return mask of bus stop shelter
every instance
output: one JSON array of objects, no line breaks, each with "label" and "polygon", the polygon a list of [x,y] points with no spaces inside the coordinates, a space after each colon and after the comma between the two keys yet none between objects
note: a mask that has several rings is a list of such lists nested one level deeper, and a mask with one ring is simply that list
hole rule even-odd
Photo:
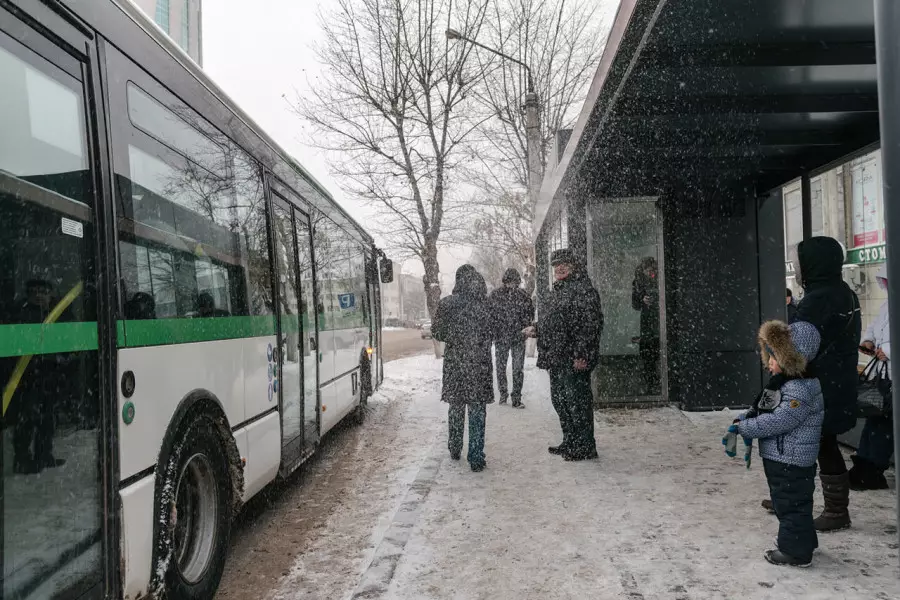
[{"label": "bus stop shelter", "polygon": [[[764,380],[756,349],[756,332],[762,321],[785,316],[785,262],[782,186],[802,179],[804,237],[811,235],[809,177],[880,146],[883,157],[888,260],[900,223],[900,176],[892,168],[900,158],[900,53],[894,32],[900,31],[900,9],[893,1],[784,0],[622,0],[584,105],[557,164],[548,164],[534,221],[539,312],[550,288],[550,252],[567,245],[586,261],[598,289],[609,274],[608,296],[627,285],[639,258],[656,248],[659,271],[661,385],[658,390],[623,392],[624,403],[676,403],[690,411],[747,405]],[[657,225],[658,235],[627,221],[632,214]],[[615,377],[595,379],[595,395],[604,396],[604,385],[617,385]],[[900,280],[900,261],[887,264],[894,290]],[[616,319],[608,316],[604,337],[615,337]],[[655,210],[642,209],[638,201],[652,201]],[[625,334],[608,352],[630,341]],[[605,305],[616,302],[599,290]],[[618,249],[610,239],[624,239]],[[900,310],[895,292],[892,309]],[[620,363],[630,370],[639,363]]]}]

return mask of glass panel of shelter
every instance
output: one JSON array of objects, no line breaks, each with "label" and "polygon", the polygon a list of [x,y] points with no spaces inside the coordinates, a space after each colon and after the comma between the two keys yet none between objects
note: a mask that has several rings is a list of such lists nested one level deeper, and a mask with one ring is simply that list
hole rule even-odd
[{"label": "glass panel of shelter", "polygon": [[594,384],[602,403],[623,403],[635,400],[662,400],[664,396],[661,331],[662,308],[661,295],[660,223],[656,201],[642,200],[631,201],[620,200],[599,202],[587,208],[591,239],[589,267],[590,277],[601,298],[605,319],[605,324],[600,346],[600,362],[594,373]]}]

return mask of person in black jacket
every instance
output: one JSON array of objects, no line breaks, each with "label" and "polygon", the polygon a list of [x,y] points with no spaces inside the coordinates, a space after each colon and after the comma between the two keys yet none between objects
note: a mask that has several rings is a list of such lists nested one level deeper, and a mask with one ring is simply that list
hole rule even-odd
[{"label": "person in black jacket", "polygon": [[550,371],[551,400],[559,416],[563,435],[562,444],[547,448],[550,453],[563,455],[566,460],[584,460],[598,457],[594,438],[593,405],[590,376],[599,359],[599,346],[603,323],[600,298],[587,276],[584,267],[569,249],[553,251],[551,258],[555,280],[548,305],[537,324],[526,329],[526,334],[537,337],[539,351],[537,366]]},{"label": "person in black jacket", "polygon": [[492,332],[491,315],[484,278],[468,263],[457,270],[453,294],[440,300],[432,322],[432,334],[435,339],[446,343],[443,368],[442,401],[449,403],[449,450],[452,459],[459,460],[461,455],[467,407],[469,419],[469,436],[468,461],[473,471],[482,471],[486,465],[484,447],[486,405],[493,402],[492,362],[491,358]]},{"label": "person in black jacket", "polygon": [[787,313],[788,323],[792,323],[796,320],[797,304],[793,297],[793,293],[791,288],[786,288],[786,307]]},{"label": "person in black jacket", "polygon": [[820,351],[810,365],[810,369],[820,381],[825,404],[825,413],[818,462],[824,498],[824,511],[815,520],[816,530],[823,532],[847,528],[851,523],[849,512],[849,475],[836,437],[850,430],[856,423],[858,349],[861,336],[861,316],[859,299],[842,278],[844,250],[837,240],[827,237],[814,237],[799,243],[797,250],[797,277],[804,289],[804,297],[797,307],[793,322],[804,321],[811,323],[819,330],[821,337]]},{"label": "person in black jacket", "polygon": [[517,270],[511,267],[505,273],[502,279],[503,286],[491,292],[489,299],[491,303],[494,327],[494,339],[497,386],[500,394],[500,404],[505,404],[509,395],[508,390],[506,364],[511,353],[512,356],[512,407],[517,408],[524,408],[522,401],[523,372],[525,353],[525,337],[521,331],[532,323],[534,314],[533,302],[526,292],[520,288],[521,278]]},{"label": "person in black jacket", "polygon": [[659,368],[660,352],[660,324],[658,271],[656,257],[644,257],[635,270],[635,275],[632,285],[632,305],[634,310],[640,311],[640,333],[639,350],[643,365],[644,380],[647,385],[647,395],[656,395],[661,393]]}]

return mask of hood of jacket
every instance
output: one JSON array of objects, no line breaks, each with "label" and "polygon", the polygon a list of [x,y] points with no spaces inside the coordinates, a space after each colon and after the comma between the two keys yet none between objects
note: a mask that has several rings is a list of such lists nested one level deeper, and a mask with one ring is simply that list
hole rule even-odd
[{"label": "hood of jacket", "polygon": [[763,324],[759,333],[759,341],[763,363],[767,365],[770,356],[774,356],[785,375],[792,377],[799,377],[803,375],[809,362],[817,355],[821,341],[820,335],[815,326],[807,322],[796,322],[790,325],[781,321],[770,321]]},{"label": "hood of jacket", "polygon": [[879,286],[882,290],[887,291],[887,285],[888,281],[887,276],[886,262],[878,270],[876,274],[876,280]]},{"label": "hood of jacket", "polygon": [[453,290],[453,294],[477,298],[485,298],[487,294],[487,287],[484,279],[471,264],[465,264],[457,269],[455,279],[455,285]]},{"label": "hood of jacket", "polygon": [[842,282],[842,268],[845,256],[844,249],[838,241],[829,237],[820,236],[810,238],[799,243],[797,249],[800,282],[804,289],[818,286],[835,284]]}]

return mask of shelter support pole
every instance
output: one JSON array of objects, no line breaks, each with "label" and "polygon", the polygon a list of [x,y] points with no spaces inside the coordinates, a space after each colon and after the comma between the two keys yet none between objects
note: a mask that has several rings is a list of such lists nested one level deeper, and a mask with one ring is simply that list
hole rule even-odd
[{"label": "shelter support pole", "polygon": [[802,236],[804,240],[808,239],[812,237],[812,224],[811,201],[811,187],[809,173],[805,171],[801,177],[801,199],[802,231]]},{"label": "shelter support pole", "polygon": [[[883,159],[883,197],[885,213],[887,268],[889,296],[890,334],[895,339],[900,339],[900,258],[893,249],[893,245],[900,241],[900,168],[893,168],[900,164],[900,43],[896,35],[900,28],[900,3],[895,0],[875,0],[875,15],[876,53],[881,144]],[[900,471],[900,415],[895,414],[893,421],[895,448],[894,452],[895,472]],[[893,387],[893,406],[900,408],[900,385]],[[900,525],[900,494],[897,494],[897,518]],[[898,540],[900,540],[900,528],[898,528]]]}]

